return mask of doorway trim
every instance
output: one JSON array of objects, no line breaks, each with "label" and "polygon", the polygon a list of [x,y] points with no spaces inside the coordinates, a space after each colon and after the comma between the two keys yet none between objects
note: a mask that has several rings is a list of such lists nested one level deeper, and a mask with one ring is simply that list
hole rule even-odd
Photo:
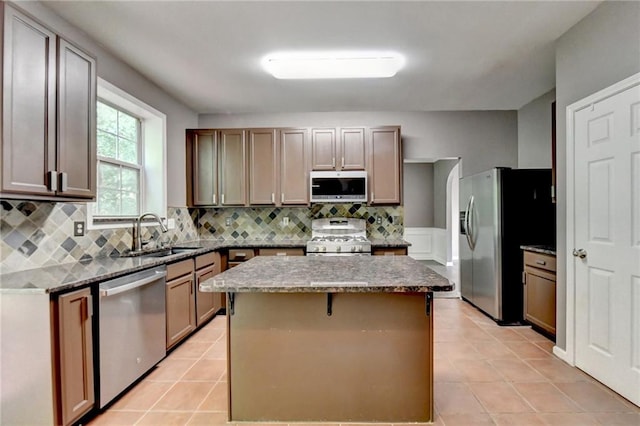
[{"label": "doorway trim", "polygon": [[575,269],[574,270],[575,260],[570,251],[575,247],[575,227],[574,223],[575,209],[574,195],[575,181],[575,148],[574,115],[579,111],[605,99],[616,95],[640,83],[640,72],[633,75],[572,104],[566,107],[566,120],[567,124],[566,135],[566,229],[566,264],[566,340],[565,349],[554,346],[553,353],[560,358],[575,367],[576,338],[575,333],[576,320],[575,315],[576,302]]}]

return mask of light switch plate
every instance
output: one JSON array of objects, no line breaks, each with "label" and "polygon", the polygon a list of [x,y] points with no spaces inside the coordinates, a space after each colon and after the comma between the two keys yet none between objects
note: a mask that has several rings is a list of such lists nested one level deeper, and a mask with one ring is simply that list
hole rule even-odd
[{"label": "light switch plate", "polygon": [[284,216],[282,222],[283,226],[287,226],[289,223],[289,218],[288,216]]},{"label": "light switch plate", "polygon": [[169,218],[167,221],[167,227],[169,230],[174,229],[175,229],[175,219],[173,218]]}]

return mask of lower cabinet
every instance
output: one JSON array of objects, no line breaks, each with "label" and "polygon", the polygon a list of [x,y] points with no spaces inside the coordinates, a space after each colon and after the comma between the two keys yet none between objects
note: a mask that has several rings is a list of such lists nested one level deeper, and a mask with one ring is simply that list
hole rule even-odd
[{"label": "lower cabinet", "polygon": [[407,248],[403,247],[379,247],[377,248],[372,248],[372,255],[380,255],[391,256],[400,255],[407,255]]},{"label": "lower cabinet", "polygon": [[304,256],[304,248],[262,248],[258,250],[258,256]]},{"label": "lower cabinet", "polygon": [[200,283],[212,277],[221,272],[222,259],[219,252],[210,252],[193,258],[167,265],[166,300],[166,318],[167,330],[166,345],[168,350],[188,336],[198,327],[214,316],[224,305],[225,297],[223,293],[200,292],[199,287]]},{"label": "lower cabinet", "polygon": [[555,256],[524,251],[524,306],[525,320],[550,335],[555,337],[556,333],[556,262]]},{"label": "lower cabinet", "polygon": [[172,264],[167,265],[166,298],[166,324],[167,334],[166,339],[167,349],[172,347],[190,334],[196,327],[196,320],[195,297],[194,287],[195,283],[194,276],[194,264],[193,259],[189,259]]},{"label": "lower cabinet", "polygon": [[73,423],[93,408],[95,402],[94,379],[92,319],[93,314],[91,288],[86,288],[61,295],[53,303],[54,331],[54,343],[56,347],[54,353],[54,375],[57,379],[55,385],[57,389],[56,407],[55,412],[56,424],[69,425]]},{"label": "lower cabinet", "polygon": [[195,282],[197,290],[196,293],[196,326],[199,326],[215,315],[223,306],[224,300],[224,293],[203,292],[199,290],[200,283],[206,281],[221,272],[221,258],[219,252],[213,252],[199,256],[195,258]]}]

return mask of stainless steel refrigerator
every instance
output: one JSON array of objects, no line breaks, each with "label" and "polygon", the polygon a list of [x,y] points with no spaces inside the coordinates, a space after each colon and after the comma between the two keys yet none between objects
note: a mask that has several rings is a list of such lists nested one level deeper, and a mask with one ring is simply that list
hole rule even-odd
[{"label": "stainless steel refrigerator", "polygon": [[551,169],[521,169],[495,168],[488,171],[461,178],[460,183],[460,276],[462,297],[490,316],[500,324],[516,324],[523,321],[523,292],[522,275],[523,265],[521,245],[543,245],[555,247],[555,207],[551,199]]}]

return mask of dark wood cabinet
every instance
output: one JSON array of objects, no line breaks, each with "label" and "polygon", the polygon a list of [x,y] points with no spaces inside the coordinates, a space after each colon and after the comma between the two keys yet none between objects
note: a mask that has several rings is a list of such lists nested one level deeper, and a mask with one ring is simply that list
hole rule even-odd
[{"label": "dark wood cabinet", "polygon": [[93,352],[92,310],[92,299],[90,287],[59,296],[54,304],[56,348],[54,352],[57,360],[54,370],[57,371],[56,412],[57,424],[70,425],[92,409],[95,403]]},{"label": "dark wood cabinet", "polygon": [[96,193],[96,75],[96,60],[65,40],[58,37],[58,149],[57,168],[60,178],[58,194],[71,197],[88,198],[94,198]]},{"label": "dark wood cabinet", "polygon": [[18,198],[45,199],[94,199],[96,191],[96,125],[95,121],[96,103],[96,63],[95,59],[24,13],[3,2],[1,8],[4,23],[2,95],[3,99],[2,120],[2,194]]},{"label": "dark wood cabinet", "polygon": [[247,205],[247,146],[245,136],[245,131],[240,129],[233,130],[222,130],[220,133],[220,204],[223,206],[240,206]]},{"label": "dark wood cabinet", "polygon": [[195,206],[205,206],[216,205],[219,199],[218,192],[218,145],[217,132],[213,130],[193,130],[187,132],[187,195],[190,205]]},{"label": "dark wood cabinet", "polygon": [[195,271],[196,299],[196,326],[198,327],[214,316],[222,307],[222,293],[206,292],[202,292],[199,287],[201,283],[213,277],[221,272],[221,264],[220,255],[217,251],[195,257]]},{"label": "dark wood cabinet", "polygon": [[365,170],[366,166],[366,149],[365,128],[341,128],[340,131],[339,147],[340,155],[340,159],[339,166],[341,170]]},{"label": "dark wood cabinet", "polygon": [[336,130],[333,128],[313,128],[311,131],[311,147],[312,169],[315,170],[336,170]]},{"label": "dark wood cabinet", "polygon": [[194,284],[194,264],[192,259],[188,259],[167,266],[166,291],[166,338],[167,350],[185,338],[196,328],[196,316]]},{"label": "dark wood cabinet", "polygon": [[277,205],[276,196],[278,192],[278,150],[277,131],[274,129],[257,129],[248,131],[249,145],[249,204],[254,205]]},{"label": "dark wood cabinet", "polygon": [[338,132],[332,128],[315,128],[311,130],[311,144],[312,170],[326,170],[330,171],[351,170],[365,170],[365,155],[366,149],[364,128],[341,128]]},{"label": "dark wood cabinet", "polygon": [[556,334],[556,256],[527,251],[524,253],[524,312],[525,320],[554,338]]},{"label": "dark wood cabinet", "polygon": [[401,201],[402,171],[402,161],[400,131],[400,127],[379,127],[369,129],[369,147],[368,176],[370,191],[370,204],[399,204]]},{"label": "dark wood cabinet", "polygon": [[407,255],[407,248],[403,247],[378,247],[376,248],[372,248],[372,255],[397,256]]},{"label": "dark wood cabinet", "polygon": [[308,129],[282,129],[280,132],[280,178],[281,196],[280,201],[282,205],[309,205],[309,183],[308,149]]}]

